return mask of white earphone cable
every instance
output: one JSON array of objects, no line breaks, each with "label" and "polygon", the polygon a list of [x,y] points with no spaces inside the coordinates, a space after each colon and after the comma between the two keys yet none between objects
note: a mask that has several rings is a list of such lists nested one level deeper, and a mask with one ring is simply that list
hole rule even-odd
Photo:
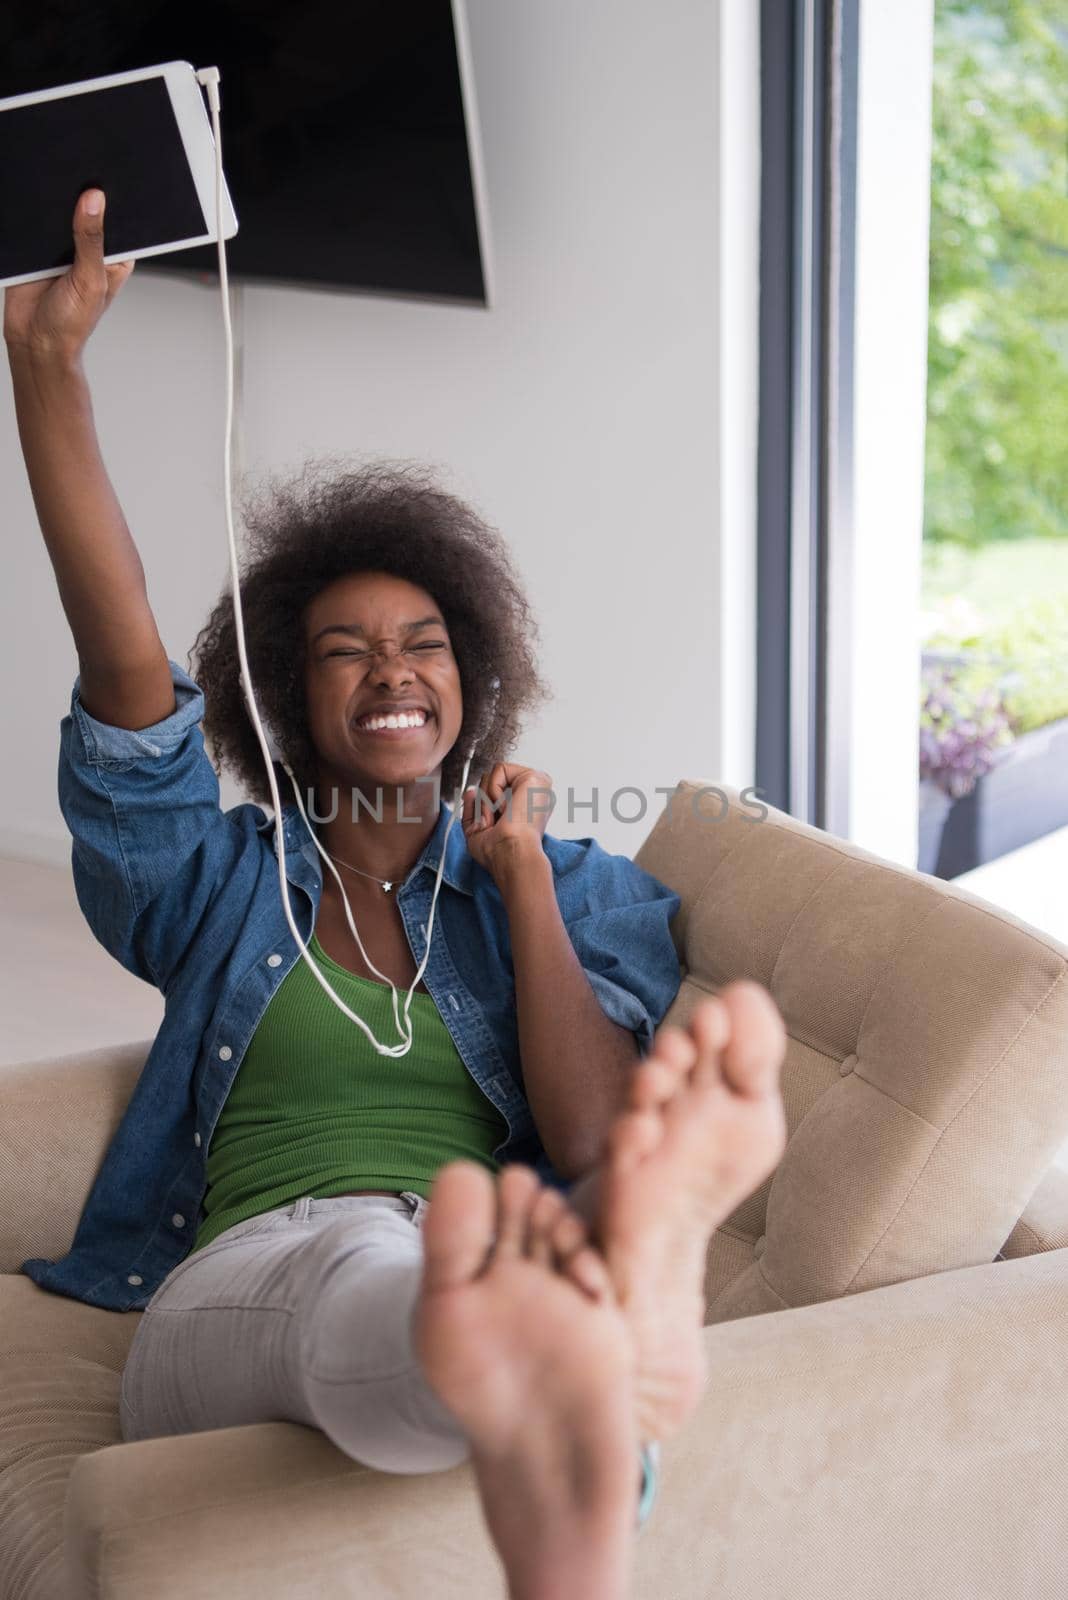
[{"label": "white earphone cable", "polygon": [[[344,1015],[359,1026],[380,1056],[401,1057],[411,1049],[413,1033],[410,1015],[411,1000],[428,962],[437,900],[444,869],[448,839],[460,809],[459,797],[453,806],[443,841],[426,929],[426,949],[404,1003],[403,1024],[398,1013],[398,987],[372,963],[361,941],[340,875],[317,838],[302,804],[296,778],[281,751],[278,759],[291,780],[298,807],[317,850],[332,871],[340,889],[348,925],[370,970],[390,985],[395,1025],[403,1043],[383,1045],[360,1016],[353,1012],[335,992],[308,951],[293,917],[286,878],[282,810],[269,744],[254,697],[245,641],[232,503],[231,463],[234,401],[234,369],[233,336],[222,214],[223,175],[218,68],[206,68],[196,73],[199,82],[206,87],[215,143],[215,210],[219,267],[226,349],[226,411],[224,457],[224,492],[238,652],[245,699],[264,759],[274,809],[279,880],[286,920],[302,957],[318,983]],[[460,786],[460,796],[464,793],[473,750],[467,754]]]}]

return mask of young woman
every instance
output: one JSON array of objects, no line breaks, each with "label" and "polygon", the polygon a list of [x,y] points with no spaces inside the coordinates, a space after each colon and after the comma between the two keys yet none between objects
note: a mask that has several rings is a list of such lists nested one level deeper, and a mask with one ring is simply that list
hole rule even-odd
[{"label": "young woman", "polygon": [[[100,458],[81,358],[88,336],[132,268],[103,265],[103,197],[88,191],[74,213],[76,261],[65,277],[7,290],[5,327],[26,469],[81,667],[61,733],[60,804],[71,831],[77,897],[96,936],[124,966],[164,992],[165,1018],[65,1257],[22,1264],[40,1286],[105,1308],[143,1310],[123,1376],[120,1423],[126,1440],[282,1418],[321,1428],[348,1455],[386,1471],[430,1472],[473,1457],[488,1522],[517,1595],[550,1594],[563,1561],[583,1594],[622,1594],[640,1443],[648,1510],[653,1442],[677,1430],[698,1400],[704,1252],[711,1229],[776,1165],[785,1137],[777,1077],[784,1035],[768,995],[741,983],[696,1010],[689,1030],[656,1029],[679,987],[670,926],[679,898],[627,859],[545,833],[547,775],[508,760],[522,713],[541,696],[528,607],[501,539],[419,469],[380,467],[272,485],[251,508],[242,595],[252,680],[311,821],[302,816],[281,765],[279,823],[252,801],[224,813],[202,733],[258,802],[271,799],[242,693],[230,592],[224,592],[196,643],[196,679],[166,656],[148,600],[143,570]],[[292,914],[316,967],[373,1038],[339,1010],[298,950],[283,910],[278,861],[281,840]],[[470,748],[492,811],[469,794],[451,831],[448,800]]]}]

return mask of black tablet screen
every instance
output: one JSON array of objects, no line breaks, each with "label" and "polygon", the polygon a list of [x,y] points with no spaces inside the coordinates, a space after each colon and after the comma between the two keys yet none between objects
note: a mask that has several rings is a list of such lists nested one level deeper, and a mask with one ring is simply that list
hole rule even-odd
[{"label": "black tablet screen", "polygon": [[0,279],[67,265],[73,260],[72,217],[78,195],[89,186],[106,191],[105,250],[110,255],[202,236],[208,231],[165,82],[158,77],[0,111]]}]

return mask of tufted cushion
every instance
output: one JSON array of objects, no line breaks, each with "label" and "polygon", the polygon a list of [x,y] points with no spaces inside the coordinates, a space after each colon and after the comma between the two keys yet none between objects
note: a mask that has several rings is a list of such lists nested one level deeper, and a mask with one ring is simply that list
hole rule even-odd
[{"label": "tufted cushion", "polygon": [[722,821],[711,820],[712,797],[694,804],[698,785],[683,782],[636,858],[683,897],[675,928],[685,980],[667,1020],[683,1022],[700,996],[744,975],[767,986],[784,1015],[790,1039],[782,1078],[790,1141],[779,1168],[723,1225],[709,1255],[710,1322],[823,1300],[995,1259],[1068,1134],[1068,948],[958,888],[886,862],[771,808],[761,822],[733,789]]},{"label": "tufted cushion", "polygon": [[1001,1255],[1006,1260],[1068,1248],[1068,1171],[1059,1163],[1049,1168],[1002,1248]]}]

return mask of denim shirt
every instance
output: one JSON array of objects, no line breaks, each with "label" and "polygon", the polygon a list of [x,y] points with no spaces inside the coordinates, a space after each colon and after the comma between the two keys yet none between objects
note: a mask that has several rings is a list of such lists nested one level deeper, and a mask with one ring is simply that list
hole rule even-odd
[{"label": "denim shirt", "polygon": [[[282,908],[276,821],[251,802],[222,812],[217,778],[202,739],[204,696],[193,678],[171,661],[177,709],[161,722],[136,731],[103,724],[84,711],[76,678],[69,715],[61,720],[59,806],[72,834],[72,864],[77,900],[96,938],[125,968],[162,991],[165,1016],[82,1212],[71,1250],[59,1260],[29,1259],[20,1269],[45,1289],[109,1310],[140,1309],[193,1246],[206,1186],[206,1161],[213,1130],[251,1038],[274,993],[300,956]],[[506,1120],[508,1132],[493,1158],[532,1165],[546,1183],[568,1188],[544,1152],[523,1088],[509,929],[503,901],[490,874],[469,855],[459,818],[449,837],[424,981],[474,1081]],[[593,991],[608,1018],[634,1032],[643,1055],[680,985],[680,967],[669,927],[680,898],[625,857],[608,854],[593,839],[565,840],[544,836],[560,913]],[[306,943],[314,929],[322,887],[321,861],[296,805],[282,805],[282,834],[293,918]],[[422,960],[434,882],[450,813],[442,802],[435,831],[396,894],[413,959]]]}]

